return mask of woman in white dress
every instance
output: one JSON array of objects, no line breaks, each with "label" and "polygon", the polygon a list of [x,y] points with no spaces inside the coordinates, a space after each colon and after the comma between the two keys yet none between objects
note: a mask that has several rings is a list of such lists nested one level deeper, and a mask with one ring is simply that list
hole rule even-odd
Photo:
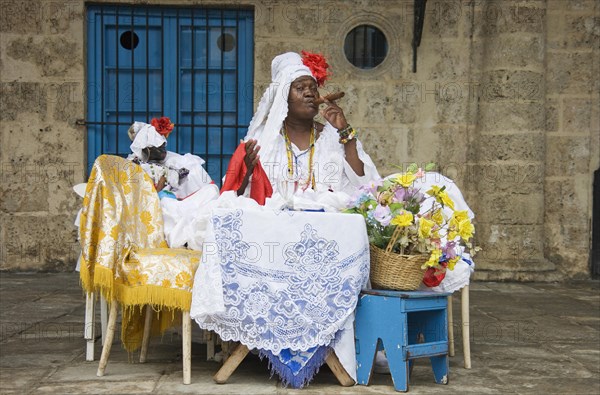
[{"label": "woman in white dress", "polygon": [[263,95],[245,138],[245,154],[244,161],[247,171],[235,189],[239,195],[250,196],[249,191],[253,187],[251,177],[254,167],[260,162],[265,171],[274,192],[278,192],[286,181],[292,181],[298,194],[309,191],[313,193],[342,192],[350,194],[359,186],[379,177],[374,163],[363,149],[356,132],[347,121],[342,109],[334,101],[324,100],[325,107],[320,113],[327,122],[322,124],[314,120],[319,112],[319,87],[325,82],[327,65],[321,56],[303,52],[304,58],[296,53],[290,52],[275,57],[272,63],[272,83]]}]

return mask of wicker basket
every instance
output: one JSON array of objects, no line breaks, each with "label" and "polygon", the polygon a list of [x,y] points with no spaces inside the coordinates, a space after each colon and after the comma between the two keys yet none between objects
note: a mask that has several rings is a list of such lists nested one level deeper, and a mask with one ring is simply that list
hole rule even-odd
[{"label": "wicker basket", "polygon": [[371,255],[370,260],[371,265],[370,270],[370,278],[372,287],[376,289],[403,290],[409,291],[417,289],[423,280],[425,269],[420,268],[429,258],[429,254],[409,255],[403,255],[395,253],[391,251],[400,233],[400,227],[397,227],[385,251],[373,245],[369,246]]}]

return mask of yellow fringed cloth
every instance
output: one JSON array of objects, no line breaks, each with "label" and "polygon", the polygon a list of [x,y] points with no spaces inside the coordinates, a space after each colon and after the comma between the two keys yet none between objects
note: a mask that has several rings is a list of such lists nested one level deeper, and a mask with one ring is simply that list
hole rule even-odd
[{"label": "yellow fringed cloth", "polygon": [[163,231],[163,221],[159,198],[151,180],[140,166],[117,156],[101,155],[95,162],[87,185],[80,222],[80,240],[82,251],[80,278],[83,288],[88,292],[99,291],[108,300],[120,303],[123,311],[122,340],[124,347],[129,351],[135,351],[141,344],[145,310],[143,306],[150,304],[160,314],[154,314],[152,333],[161,333],[176,324],[174,310],[189,311],[195,270],[200,262],[201,255],[199,251],[168,248]]}]

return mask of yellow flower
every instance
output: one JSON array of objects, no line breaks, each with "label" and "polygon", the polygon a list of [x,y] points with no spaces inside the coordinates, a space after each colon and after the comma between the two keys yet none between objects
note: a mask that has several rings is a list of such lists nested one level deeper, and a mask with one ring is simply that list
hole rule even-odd
[{"label": "yellow flower", "polygon": [[391,225],[401,226],[402,227],[406,227],[411,225],[413,221],[413,215],[410,211],[402,210],[400,214],[394,217],[390,222]]},{"label": "yellow flower", "polygon": [[423,238],[424,239],[430,236],[431,234],[432,229],[435,223],[432,221],[425,218],[420,218],[419,221],[419,225],[418,232],[419,238]]},{"label": "yellow flower", "polygon": [[459,223],[459,234],[464,241],[468,241],[473,235],[474,231],[474,227],[468,218]]},{"label": "yellow flower", "polygon": [[433,220],[436,224],[441,226],[444,220],[441,209],[438,209],[434,211],[432,217]]},{"label": "yellow flower", "polygon": [[192,279],[191,275],[187,272],[180,272],[176,277],[175,282],[176,286],[180,288],[186,288],[191,289],[193,285]]},{"label": "yellow flower", "polygon": [[439,203],[452,209],[454,209],[454,203],[447,194],[446,192],[441,190],[442,188],[434,185],[431,188],[427,193],[431,196],[435,197],[436,201]]},{"label": "yellow flower", "polygon": [[408,187],[412,185],[413,181],[416,179],[416,175],[412,173],[408,172],[406,173],[400,174],[400,175],[396,177],[394,181],[404,187]]},{"label": "yellow flower", "polygon": [[155,229],[153,225],[151,224],[152,218],[152,214],[148,211],[143,211],[140,215],[140,219],[142,223],[146,226],[147,233],[149,234],[153,233]]},{"label": "yellow flower", "polygon": [[460,258],[461,257],[457,256],[456,257],[449,260],[447,268],[450,270],[454,270],[454,268],[456,264]]},{"label": "yellow flower", "polygon": [[457,232],[456,228],[451,228],[448,233],[448,240],[453,240],[458,236],[458,232]]},{"label": "yellow flower", "polygon": [[442,204],[453,209],[454,209],[454,203],[447,194],[448,193],[442,192],[441,192],[439,196],[440,199]]},{"label": "yellow flower", "polygon": [[460,222],[464,221],[469,219],[467,210],[461,210],[459,211],[454,211],[450,220],[449,224],[450,226],[459,227]]},{"label": "yellow flower", "polygon": [[431,252],[431,255],[429,259],[429,260],[422,265],[422,269],[424,269],[428,267],[434,267],[438,266],[440,257],[442,256],[442,252],[440,249],[436,249]]},{"label": "yellow flower", "polygon": [[143,211],[140,215],[140,219],[143,224],[146,225],[150,224],[152,220],[152,214],[148,211]]},{"label": "yellow flower", "polygon": [[143,274],[140,273],[137,269],[133,269],[129,274],[127,277],[130,284],[133,285],[145,285],[147,282],[147,275]]},{"label": "yellow flower", "polygon": [[161,282],[161,286],[167,288],[171,288],[171,281],[168,279],[163,279],[162,284]]},{"label": "yellow flower", "polygon": [[146,227],[147,233],[150,234],[154,233],[155,229],[153,225],[149,224],[147,224]]}]

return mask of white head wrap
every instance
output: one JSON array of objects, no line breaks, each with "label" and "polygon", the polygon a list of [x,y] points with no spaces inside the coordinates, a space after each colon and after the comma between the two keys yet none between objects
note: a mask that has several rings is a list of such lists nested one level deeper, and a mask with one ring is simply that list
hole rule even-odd
[{"label": "white head wrap", "polygon": [[133,135],[133,141],[130,146],[131,150],[138,158],[142,158],[142,152],[144,148],[152,146],[155,147],[159,147],[167,141],[165,137],[159,134],[152,125],[141,122],[136,122],[130,127],[129,132],[130,139]]},{"label": "white head wrap", "polygon": [[304,65],[299,54],[292,52],[288,52],[275,57],[272,62],[272,81],[270,85],[264,93],[260,101],[255,114],[250,123],[245,140],[252,139],[257,139],[258,143],[261,147],[260,154],[262,164],[274,162],[274,158],[277,139],[288,112],[288,101],[290,86],[293,81],[302,76],[310,76],[314,78],[309,68]]}]

